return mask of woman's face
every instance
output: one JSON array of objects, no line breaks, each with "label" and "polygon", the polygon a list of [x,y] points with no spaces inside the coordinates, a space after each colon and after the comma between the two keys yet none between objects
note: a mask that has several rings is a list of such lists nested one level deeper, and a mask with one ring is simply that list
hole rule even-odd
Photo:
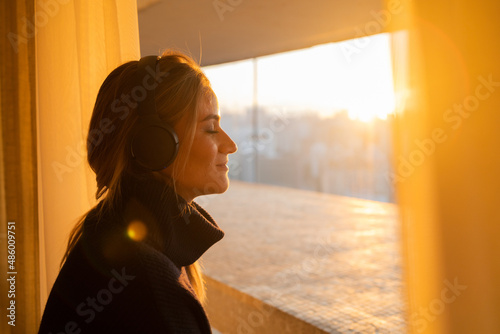
[{"label": "woman's face", "polygon": [[[171,177],[176,164],[181,164],[176,180],[176,192],[188,202],[198,196],[225,192],[229,185],[227,161],[228,163],[228,155],[237,152],[237,146],[229,136],[224,132],[220,126],[220,116],[216,96],[202,104],[198,112],[198,118],[196,121],[194,138],[190,152],[187,152],[186,146],[182,144],[184,140],[188,140],[186,130],[186,117],[182,118],[174,128],[178,135],[180,143],[180,149],[177,157],[173,165],[163,171]],[[182,170],[182,165],[185,160],[186,162],[184,170]]]}]

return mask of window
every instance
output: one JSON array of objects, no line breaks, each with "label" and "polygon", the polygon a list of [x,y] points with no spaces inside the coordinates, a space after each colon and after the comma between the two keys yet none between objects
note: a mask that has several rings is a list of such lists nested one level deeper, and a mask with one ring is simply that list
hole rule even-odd
[{"label": "window", "polygon": [[360,39],[326,44],[306,49],[204,68],[219,99],[223,127],[239,146],[238,152],[230,157],[230,178],[251,182],[264,183],[388,202],[394,202],[393,188],[390,179],[391,138],[390,133],[394,99],[390,52],[390,34],[380,34]]}]

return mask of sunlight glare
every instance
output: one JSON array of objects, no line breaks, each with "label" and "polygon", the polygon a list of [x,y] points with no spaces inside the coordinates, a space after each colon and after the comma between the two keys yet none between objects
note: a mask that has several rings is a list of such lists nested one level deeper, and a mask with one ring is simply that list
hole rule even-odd
[{"label": "sunlight glare", "polygon": [[144,239],[146,237],[147,233],[147,228],[143,222],[136,220],[131,222],[128,226],[127,230],[127,234],[129,238],[135,241],[140,241]]},{"label": "sunlight glare", "polygon": [[[257,60],[258,104],[263,107],[283,107],[291,111],[315,111],[326,117],[343,110],[347,111],[350,118],[367,122],[376,118],[386,119],[388,114],[393,113],[395,108],[395,101],[390,49],[390,34],[386,33],[368,37],[368,46],[360,50],[359,54],[353,54],[349,59],[342,51],[343,43],[353,43],[353,40],[320,45],[309,48],[261,57]],[[252,59],[233,63],[211,66],[204,69],[219,99],[221,110],[243,110],[251,104],[252,98],[253,67]]]}]

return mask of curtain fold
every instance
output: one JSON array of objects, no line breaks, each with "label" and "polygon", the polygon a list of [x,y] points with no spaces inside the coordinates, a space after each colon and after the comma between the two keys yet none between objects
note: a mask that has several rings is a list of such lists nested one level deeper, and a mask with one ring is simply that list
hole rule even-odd
[{"label": "curtain fold", "polygon": [[[29,23],[34,15],[34,4],[32,0],[20,1],[3,1],[0,5],[1,20],[0,27],[0,87],[0,250],[0,270],[2,274],[0,300],[1,310],[0,333],[28,333],[36,331],[40,313],[38,284],[39,278],[38,255],[37,153],[36,125],[35,80],[35,42]],[[15,312],[6,309],[14,302]]]},{"label": "curtain fold", "polygon": [[[37,193],[36,146],[35,61],[34,57],[35,41],[26,23],[34,16],[34,1],[3,1],[0,5],[1,20],[0,27],[1,44],[0,63],[0,224],[0,270],[2,274],[0,301],[2,306],[0,328],[1,333],[24,333],[33,332],[36,328],[40,313],[38,282],[39,278],[38,255],[38,207],[36,199]],[[15,306],[15,315],[9,308],[13,301]],[[9,254],[15,262],[7,262]],[[16,326],[9,325],[9,321]]]}]

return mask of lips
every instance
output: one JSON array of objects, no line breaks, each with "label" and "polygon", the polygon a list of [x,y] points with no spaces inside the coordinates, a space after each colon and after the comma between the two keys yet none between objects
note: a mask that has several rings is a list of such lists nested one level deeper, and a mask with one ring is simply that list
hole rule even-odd
[{"label": "lips", "polygon": [[226,161],[221,163],[220,163],[216,165],[217,167],[221,169],[228,170],[228,166],[227,165],[228,161]]}]

